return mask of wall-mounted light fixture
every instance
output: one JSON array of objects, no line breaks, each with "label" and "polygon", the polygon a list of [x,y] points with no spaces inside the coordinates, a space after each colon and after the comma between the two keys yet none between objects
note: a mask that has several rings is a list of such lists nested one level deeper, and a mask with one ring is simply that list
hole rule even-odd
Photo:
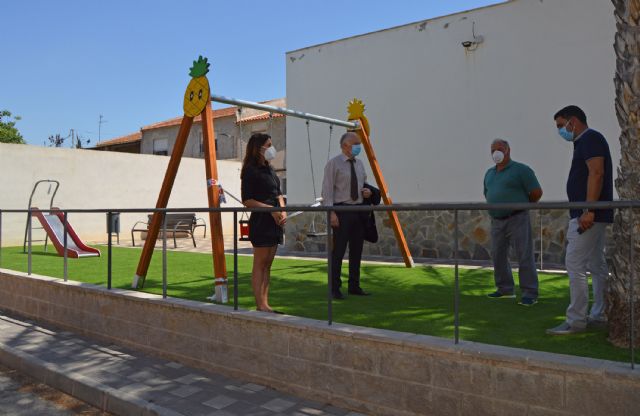
[{"label": "wall-mounted light fixture", "polygon": [[475,21],[473,21],[472,24],[472,39],[461,42],[461,45],[468,51],[473,51],[477,49],[478,47],[484,40],[483,36],[475,34]]}]

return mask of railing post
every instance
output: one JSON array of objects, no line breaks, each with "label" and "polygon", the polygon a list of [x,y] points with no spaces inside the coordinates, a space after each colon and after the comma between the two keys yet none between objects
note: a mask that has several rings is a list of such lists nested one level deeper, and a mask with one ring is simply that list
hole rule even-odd
[{"label": "railing post", "polygon": [[326,214],[326,224],[327,236],[326,247],[327,251],[328,285],[328,325],[332,325],[333,318],[332,313],[332,300],[333,296],[332,279],[333,279],[332,272],[332,251],[333,245],[332,238],[331,215],[331,211],[327,209]]},{"label": "railing post", "polygon": [[540,269],[542,272],[543,268],[543,220],[542,209],[538,210],[539,215],[540,229]]},{"label": "railing post", "polygon": [[0,208],[0,266],[1,268],[2,258],[2,211]]},{"label": "railing post", "polygon": [[[166,209],[162,214],[163,218],[162,219],[163,240],[162,251],[162,293],[163,299],[167,299],[167,229],[166,224],[167,214]],[[174,240],[175,238],[175,232],[174,234]]]},{"label": "railing post", "polygon": [[631,369],[635,369],[635,313],[634,309],[635,301],[634,284],[635,272],[634,268],[635,248],[635,226],[633,205],[629,208],[630,214],[630,248],[629,257],[630,281],[629,286],[630,300],[629,304],[630,310],[630,347]]},{"label": "railing post", "polygon": [[233,215],[233,227],[234,231],[233,236],[233,247],[234,265],[233,278],[234,286],[233,293],[234,311],[238,311],[238,241],[238,233],[237,212],[238,211],[234,210]]},{"label": "railing post", "polygon": [[32,212],[31,208],[29,208],[28,213],[28,227],[27,225],[28,231],[28,275],[32,275]]},{"label": "railing post", "polygon": [[68,279],[68,238],[67,234],[68,224],[68,212],[64,210],[63,215],[63,276],[65,283]]},{"label": "railing post", "polygon": [[107,224],[108,234],[108,257],[107,259],[108,263],[107,284],[107,288],[110,290],[112,287],[112,234],[111,230],[112,220],[112,212],[107,212],[108,219]]},{"label": "railing post", "polygon": [[459,344],[459,278],[458,249],[458,210],[454,210],[454,253],[455,275],[454,303],[454,340],[455,344]]}]

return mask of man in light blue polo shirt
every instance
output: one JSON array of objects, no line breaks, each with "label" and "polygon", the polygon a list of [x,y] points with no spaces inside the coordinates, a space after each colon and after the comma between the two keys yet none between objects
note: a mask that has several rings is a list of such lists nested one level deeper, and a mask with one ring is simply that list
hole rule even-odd
[{"label": "man in light blue polo shirt", "polygon": [[[537,303],[538,293],[538,278],[534,258],[531,225],[529,213],[525,210],[490,210],[491,222],[492,254],[496,291],[487,296],[491,298],[515,298],[514,287],[514,281],[508,255],[510,245],[514,250],[519,266],[519,280],[521,292],[520,305],[531,306]],[[495,139],[491,145],[491,152],[495,165],[486,172],[484,179],[484,194],[488,203],[513,203],[536,202],[542,197],[542,190],[533,170],[524,164],[511,160],[510,155],[510,148],[508,142],[502,139]]]}]

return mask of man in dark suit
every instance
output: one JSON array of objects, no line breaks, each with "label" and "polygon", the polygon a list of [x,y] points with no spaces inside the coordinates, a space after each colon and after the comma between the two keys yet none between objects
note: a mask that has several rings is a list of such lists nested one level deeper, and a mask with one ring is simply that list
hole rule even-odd
[{"label": "man in dark suit", "polygon": [[[362,148],[360,136],[353,132],[347,132],[340,138],[341,153],[328,161],[325,167],[322,189],[323,205],[328,206],[361,205],[364,198],[370,198],[372,194],[371,190],[364,187],[366,179],[366,174],[363,162],[355,157],[360,154]],[[349,268],[348,291],[349,295],[365,296],[370,295],[360,287],[360,267],[364,238],[365,225],[362,212],[350,211],[338,212],[332,211],[331,216],[331,226],[334,231],[334,242],[332,250],[332,294],[334,299],[345,299],[340,290],[342,284],[341,275],[341,266],[347,246],[349,247]]]}]

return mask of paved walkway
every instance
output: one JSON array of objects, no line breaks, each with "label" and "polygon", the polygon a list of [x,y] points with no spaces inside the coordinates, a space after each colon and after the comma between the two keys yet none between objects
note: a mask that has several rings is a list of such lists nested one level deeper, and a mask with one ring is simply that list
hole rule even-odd
[{"label": "paved walkway", "polygon": [[110,414],[101,411],[78,400],[41,383],[37,383],[14,370],[0,366],[0,414],[16,416],[74,416],[78,415],[87,416],[107,416]]},{"label": "paved walkway", "polygon": [[[96,341],[0,312],[0,363],[13,368],[49,385],[66,392],[95,406],[118,415],[220,416],[357,416],[361,414],[281,393],[261,385],[246,382],[184,366],[177,363],[156,358],[125,348]],[[34,409],[30,414],[43,414]]]}]

